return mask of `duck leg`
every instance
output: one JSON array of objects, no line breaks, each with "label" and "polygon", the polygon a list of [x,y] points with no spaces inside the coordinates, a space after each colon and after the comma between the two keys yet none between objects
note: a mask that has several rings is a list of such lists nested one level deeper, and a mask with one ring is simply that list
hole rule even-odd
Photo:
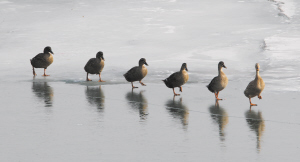
[{"label": "duck leg", "polygon": [[[35,70],[33,66],[32,64],[33,74],[35,77],[37,74],[36,75]],[[30,61],[31,65],[32,63],[31,62],[31,58]]]},{"label": "duck leg", "polygon": [[37,74],[36,75],[35,70],[33,66],[32,65],[33,71],[33,75],[36,76]]},{"label": "duck leg", "polygon": [[92,80],[88,78],[88,72],[87,74],[86,81],[92,81]]},{"label": "duck leg", "polygon": [[219,92],[218,92],[216,93],[215,94],[216,100],[223,100],[219,98],[218,99]]},{"label": "duck leg", "polygon": [[173,89],[174,96],[180,96],[180,94],[176,94],[174,88]]},{"label": "duck leg", "polygon": [[97,82],[106,82],[102,80],[101,79],[101,74],[99,74],[99,81]]},{"label": "duck leg", "polygon": [[181,93],[182,91],[182,87],[179,87],[180,91]]},{"label": "duck leg", "polygon": [[142,86],[146,86],[146,84],[142,83],[144,82],[139,81]]},{"label": "duck leg", "polygon": [[257,104],[253,104],[251,101],[251,98],[249,98],[250,106],[257,106]]},{"label": "duck leg", "polygon": [[131,82],[132,86],[132,88],[139,88],[134,86],[133,87],[133,82]]},{"label": "duck leg", "polygon": [[44,74],[41,76],[49,76],[51,75],[46,75],[46,69],[44,69]]}]

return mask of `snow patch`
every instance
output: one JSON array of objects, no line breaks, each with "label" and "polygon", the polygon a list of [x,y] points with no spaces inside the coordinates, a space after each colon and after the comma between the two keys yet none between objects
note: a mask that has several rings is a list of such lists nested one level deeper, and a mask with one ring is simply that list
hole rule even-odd
[{"label": "snow patch", "polygon": [[277,7],[277,9],[281,12],[277,15],[285,17],[289,19],[291,19],[296,13],[296,9],[294,0],[269,0],[273,2],[274,2]]}]

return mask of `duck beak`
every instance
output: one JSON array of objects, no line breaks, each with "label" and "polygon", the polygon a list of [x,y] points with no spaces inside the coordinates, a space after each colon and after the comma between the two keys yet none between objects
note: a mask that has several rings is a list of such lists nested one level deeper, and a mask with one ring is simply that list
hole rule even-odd
[{"label": "duck beak", "polygon": [[186,69],[185,67],[186,71],[188,71],[187,66]]},{"label": "duck beak", "polygon": [[55,54],[51,51],[48,53],[53,54]]},{"label": "duck beak", "polygon": [[224,64],[223,67],[227,69],[227,68]]},{"label": "duck beak", "polygon": [[148,66],[150,66],[146,63],[148,62],[143,63]]},{"label": "duck beak", "polygon": [[105,61],[104,57],[102,57],[103,61]]}]

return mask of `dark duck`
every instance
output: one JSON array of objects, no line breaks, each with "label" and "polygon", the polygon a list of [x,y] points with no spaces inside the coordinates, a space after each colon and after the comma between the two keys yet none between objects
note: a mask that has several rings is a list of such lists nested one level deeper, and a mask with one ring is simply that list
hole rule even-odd
[{"label": "dark duck", "polygon": [[42,53],[37,54],[34,58],[30,59],[31,64],[33,69],[33,75],[36,76],[37,74],[35,73],[35,69],[33,68],[44,68],[44,75],[42,76],[50,76],[45,74],[47,67],[53,63],[53,56],[54,52],[53,54],[51,47],[48,46],[44,48],[44,52]]},{"label": "dark duck", "polygon": [[88,78],[88,74],[98,74],[99,76],[99,81],[97,82],[106,82],[101,79],[101,73],[104,67],[104,62],[105,60],[103,56],[103,52],[99,51],[96,55],[96,58],[91,58],[86,64],[84,68],[84,69],[87,73],[86,81],[92,81],[92,80]]},{"label": "dark duck", "polygon": [[167,78],[164,80],[163,80],[165,84],[168,88],[172,88],[173,90],[174,96],[177,96],[181,94],[176,94],[174,89],[175,87],[179,87],[179,88],[182,93],[182,85],[183,85],[188,81],[189,77],[188,72],[187,74],[188,69],[187,68],[187,64],[185,63],[183,63],[181,67],[180,71],[176,72],[172,74]]},{"label": "dark duck", "polygon": [[149,66],[148,65],[145,58],[141,58],[139,61],[139,66],[132,67],[131,69],[124,74],[125,79],[129,82],[131,82],[132,86],[132,88],[139,88],[134,86],[133,87],[133,82],[135,81],[139,81],[141,85],[146,86],[143,82],[140,81],[147,75],[147,70],[146,66],[143,65],[145,65]]}]

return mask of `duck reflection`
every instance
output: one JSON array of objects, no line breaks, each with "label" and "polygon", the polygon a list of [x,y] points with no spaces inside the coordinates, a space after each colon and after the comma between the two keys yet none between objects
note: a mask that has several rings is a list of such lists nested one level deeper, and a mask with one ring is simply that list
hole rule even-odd
[{"label": "duck reflection", "polygon": [[133,108],[131,109],[137,110],[139,111],[140,119],[145,120],[148,114],[148,103],[146,99],[142,93],[144,92],[142,91],[141,91],[138,93],[137,93],[133,91],[126,93],[126,100],[127,98],[129,105]]},{"label": "duck reflection", "polygon": [[185,127],[183,128],[187,128],[189,115],[189,111],[187,107],[188,106],[185,106],[182,102],[182,98],[180,98],[180,100],[175,101],[175,97],[174,96],[173,100],[171,100],[167,101],[166,106],[170,113],[174,118],[178,118],[180,119],[182,124]]},{"label": "duck reflection", "polygon": [[104,102],[105,97],[100,85],[99,87],[97,86],[87,86],[85,92],[87,101],[88,101],[90,105],[96,106],[99,112],[103,112],[104,108]]},{"label": "duck reflection", "polygon": [[251,109],[245,112],[245,114],[246,120],[248,124],[249,128],[250,126],[251,131],[255,132],[257,140],[257,150],[260,151],[260,143],[262,135],[264,131],[265,127],[264,118],[263,120],[262,114],[259,110],[258,112],[251,111]]},{"label": "duck reflection", "polygon": [[33,92],[37,97],[45,102],[45,107],[52,107],[53,101],[53,89],[49,86],[47,82],[33,82],[32,86],[32,90]]},{"label": "duck reflection", "polygon": [[224,130],[226,126],[228,123],[228,115],[226,111],[221,107],[220,107],[218,102],[217,99],[215,105],[210,106],[209,108],[210,114],[211,112],[211,116],[213,120],[213,121],[219,125],[219,132],[220,140],[223,141],[225,140],[225,132]]}]

